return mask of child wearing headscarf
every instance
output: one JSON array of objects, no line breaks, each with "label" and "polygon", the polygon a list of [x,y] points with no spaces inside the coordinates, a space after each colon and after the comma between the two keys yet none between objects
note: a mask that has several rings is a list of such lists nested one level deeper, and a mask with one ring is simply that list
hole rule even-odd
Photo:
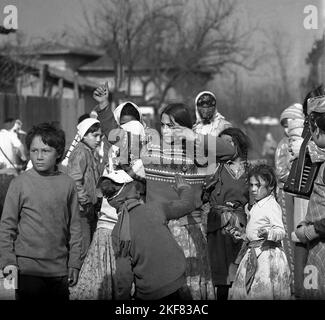
[{"label": "child wearing headscarf", "polygon": [[[115,277],[116,267],[114,254],[112,246],[111,233],[118,219],[116,209],[110,205],[106,199],[102,198],[102,202],[98,218],[97,226],[92,241],[81,269],[77,285],[70,289],[70,299],[75,300],[110,300],[115,299]],[[137,157],[138,149],[143,141],[145,132],[144,127],[141,122],[141,113],[137,106],[131,102],[125,102],[118,106],[113,112],[109,112],[108,117],[113,116],[110,123],[111,129],[109,139],[108,161],[101,176],[100,181],[109,174],[121,168],[125,169],[129,175],[133,177],[137,185],[137,189],[142,196],[145,192],[145,185],[143,182],[145,176],[142,161]],[[94,96],[97,102],[102,97],[108,100],[108,87],[106,83],[106,87],[100,87],[95,90]],[[102,192],[99,187],[97,190],[97,196],[102,197]],[[132,144],[130,148],[133,154],[128,151],[129,140]],[[103,126],[108,125],[104,121]]]},{"label": "child wearing headscarf", "polygon": [[101,141],[101,132],[100,123],[97,119],[89,118],[84,120],[77,126],[79,141],[78,143],[71,153],[68,161],[67,174],[73,178],[77,186],[79,206],[82,224],[82,232],[83,240],[82,257],[84,260],[96,226],[97,220],[96,206],[98,205],[98,199],[96,191],[96,185],[100,175],[99,164],[99,159],[96,158],[94,154]]},{"label": "child wearing headscarf", "polygon": [[204,135],[212,135],[217,137],[223,130],[227,128],[232,127],[231,123],[229,122],[218,112],[216,104],[216,97],[212,92],[208,91],[202,91],[196,96],[195,100],[196,122],[193,127],[193,132]]}]

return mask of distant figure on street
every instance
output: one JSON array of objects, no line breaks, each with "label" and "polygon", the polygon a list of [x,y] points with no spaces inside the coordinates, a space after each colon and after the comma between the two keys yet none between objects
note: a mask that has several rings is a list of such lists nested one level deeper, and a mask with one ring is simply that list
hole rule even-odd
[{"label": "distant figure on street", "polygon": [[269,165],[273,167],[275,166],[274,160],[277,147],[277,143],[270,132],[269,131],[266,135],[265,140],[263,144],[262,155],[267,161],[268,165]]}]

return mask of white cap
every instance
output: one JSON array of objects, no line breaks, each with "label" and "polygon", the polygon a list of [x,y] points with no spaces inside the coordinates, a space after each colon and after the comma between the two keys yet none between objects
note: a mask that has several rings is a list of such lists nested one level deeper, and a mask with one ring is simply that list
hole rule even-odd
[{"label": "white cap", "polygon": [[105,177],[110,179],[115,182],[120,184],[129,183],[133,181],[133,178],[127,174],[124,170],[121,170],[113,171],[109,173],[107,172],[106,167],[101,177],[102,178],[104,178]]},{"label": "white cap", "polygon": [[83,138],[85,134],[91,126],[95,124],[96,123],[100,123],[99,120],[92,118],[87,118],[85,119],[77,125],[78,134],[79,134],[81,139]]}]

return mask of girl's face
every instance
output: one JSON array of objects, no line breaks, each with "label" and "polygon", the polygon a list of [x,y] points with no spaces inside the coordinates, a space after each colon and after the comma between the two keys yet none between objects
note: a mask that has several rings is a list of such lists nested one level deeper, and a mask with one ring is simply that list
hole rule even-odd
[{"label": "girl's face", "polygon": [[172,144],[170,143],[178,141],[177,137],[173,134],[173,133],[175,129],[176,128],[180,126],[174,119],[173,117],[167,114],[163,113],[161,117],[161,129],[163,140],[168,144]]},{"label": "girl's face", "polygon": [[43,142],[41,136],[35,136],[31,142],[30,151],[30,158],[32,163],[35,170],[41,174],[46,175],[52,174],[55,170],[56,166],[56,161],[61,156],[57,153],[56,149],[48,145]]},{"label": "girl's face", "polygon": [[83,140],[92,150],[96,148],[100,145],[102,133],[100,128],[96,131],[91,133],[91,132],[84,136],[83,139]]},{"label": "girl's face", "polygon": [[250,183],[249,188],[251,200],[258,201],[270,195],[272,190],[268,187],[266,181],[264,180],[259,176],[257,177],[254,176],[250,177]]}]

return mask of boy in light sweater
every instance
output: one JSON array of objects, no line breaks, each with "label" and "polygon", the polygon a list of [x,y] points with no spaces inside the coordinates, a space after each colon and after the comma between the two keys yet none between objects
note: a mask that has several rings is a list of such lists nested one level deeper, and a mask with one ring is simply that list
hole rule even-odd
[{"label": "boy in light sweater", "polygon": [[33,168],[25,172],[13,180],[10,186],[5,200],[2,218],[0,224],[0,267],[5,273],[9,265],[11,270],[18,270],[18,287],[17,291],[18,299],[50,299],[69,300],[69,295],[68,287],[77,284],[78,274],[82,264],[81,257],[81,225],[76,186],[72,178],[58,171],[57,166],[61,160],[64,152],[65,142],[64,132],[55,128],[49,124],[44,123],[32,128],[26,138],[26,143],[33,166]]}]

